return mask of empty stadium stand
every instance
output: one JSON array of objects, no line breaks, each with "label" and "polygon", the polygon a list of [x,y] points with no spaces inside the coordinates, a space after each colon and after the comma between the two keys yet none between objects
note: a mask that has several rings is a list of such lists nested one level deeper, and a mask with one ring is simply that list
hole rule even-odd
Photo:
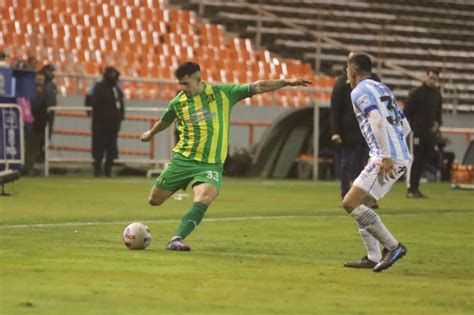
[{"label": "empty stadium stand", "polygon": [[[427,67],[437,67],[442,70],[444,105],[447,110],[474,111],[474,31],[474,2],[466,0],[438,0],[426,2],[402,0],[384,2],[372,0],[356,1],[305,0],[301,1],[279,0],[252,1],[184,0],[77,0],[0,0],[0,46],[14,59],[35,55],[42,63],[53,62],[57,67],[59,85],[61,94],[84,94],[105,65],[116,65],[121,71],[123,77],[134,78],[123,82],[126,97],[142,99],[171,98],[178,87],[174,84],[173,69],[182,61],[193,60],[202,64],[204,80],[219,82],[246,82],[264,78],[277,78],[287,76],[301,76],[312,79],[317,87],[330,88],[344,63],[349,49],[368,51],[378,60],[377,72],[403,102],[410,89],[417,86]],[[328,103],[329,92],[320,93],[297,90],[284,90],[275,95],[260,95],[251,102],[266,105],[272,103],[283,106],[302,106],[315,99]],[[324,40],[318,39],[315,33],[321,34]]]},{"label": "empty stadium stand", "polygon": [[[377,72],[402,101],[406,97],[410,89],[418,85],[421,78],[428,67],[436,67],[442,70],[444,103],[445,109],[473,111],[474,107],[474,41],[474,2],[467,0],[450,0],[418,1],[398,0],[385,2],[373,0],[357,1],[306,0],[302,1],[278,0],[225,1],[173,0],[172,4],[198,12],[201,18],[224,25],[228,31],[253,40],[257,47],[269,50],[287,58],[293,58],[312,63],[316,73],[334,74],[334,64],[344,64],[349,49],[369,52],[379,60]],[[388,65],[400,66],[412,74],[397,72]],[[321,33],[328,41],[319,41],[313,32]]]},{"label": "empty stadium stand", "polygon": [[[13,59],[35,55],[42,63],[53,62],[60,74],[57,79],[61,94],[85,94],[95,76],[99,75],[105,65],[113,65],[120,69],[123,77],[134,78],[121,83],[128,98],[146,99],[163,98],[168,99],[174,96],[178,87],[174,82],[173,70],[182,62],[192,60],[202,64],[204,80],[216,82],[246,82],[266,78],[278,78],[292,76],[304,77],[315,81],[318,87],[331,88],[335,79],[324,75],[314,76],[311,65],[294,59],[283,58],[266,50],[255,49],[250,40],[226,35],[223,25],[202,22],[194,12],[167,7],[162,0],[107,0],[103,1],[75,0],[1,0],[0,45]],[[283,106],[294,106],[307,105],[314,97],[327,102],[330,96],[330,90],[311,94],[307,90],[281,90],[276,97],[269,95],[259,96],[251,102],[266,105],[273,102]],[[145,78],[164,80],[166,84],[157,85],[153,80],[141,80]]]}]

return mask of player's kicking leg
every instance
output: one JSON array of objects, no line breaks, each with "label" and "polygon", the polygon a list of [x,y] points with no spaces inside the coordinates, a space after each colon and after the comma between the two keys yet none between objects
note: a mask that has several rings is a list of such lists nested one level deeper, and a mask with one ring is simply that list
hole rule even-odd
[{"label": "player's kicking leg", "polygon": [[[163,190],[155,186],[151,190],[148,200],[149,204],[153,206],[158,206],[165,202],[174,192],[174,191]],[[166,249],[170,250],[183,251],[189,251],[190,247],[182,242],[182,238],[175,237],[167,244]]]},{"label": "player's kicking leg", "polygon": [[175,191],[172,191],[164,190],[158,187],[154,186],[153,186],[150,192],[148,199],[148,203],[152,206],[158,206],[164,203],[174,192]]},{"label": "player's kicking leg", "polygon": [[167,245],[166,249],[177,251],[189,251],[191,250],[190,246],[184,243],[184,239],[200,224],[208,207],[217,196],[218,192],[215,186],[208,183],[197,183],[193,186],[194,194],[194,198],[192,208],[185,215],[182,219],[176,234]]}]

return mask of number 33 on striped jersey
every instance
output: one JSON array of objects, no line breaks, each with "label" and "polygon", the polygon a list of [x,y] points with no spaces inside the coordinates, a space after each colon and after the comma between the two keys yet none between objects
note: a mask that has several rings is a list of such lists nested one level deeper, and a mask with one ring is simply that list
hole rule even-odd
[{"label": "number 33 on striped jersey", "polygon": [[206,177],[216,181],[220,180],[219,179],[219,173],[216,171],[206,171],[207,175]]}]

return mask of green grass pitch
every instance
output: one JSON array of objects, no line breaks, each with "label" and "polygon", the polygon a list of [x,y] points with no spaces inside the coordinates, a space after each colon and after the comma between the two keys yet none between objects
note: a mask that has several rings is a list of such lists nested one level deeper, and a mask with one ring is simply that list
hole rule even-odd
[{"label": "green grass pitch", "polygon": [[[95,179],[90,177],[67,176],[44,178],[23,178],[8,188],[15,195],[0,198],[0,314],[99,314],[410,314],[474,314],[474,242],[473,238],[474,194],[468,191],[452,191],[446,183],[426,184],[421,187],[431,199],[421,200],[404,199],[404,185],[399,182],[380,204],[379,212],[383,221],[408,248],[408,254],[387,271],[375,273],[370,270],[355,270],[342,267],[345,260],[359,258],[365,254],[354,222],[339,205],[339,188],[337,182],[275,181],[256,179],[224,179],[221,195],[209,209],[205,220],[186,241],[193,247],[189,254],[165,251],[164,246],[177,227],[178,221],[191,204],[191,199],[180,201],[170,199],[161,207],[149,207],[146,201],[151,182],[142,178]],[[122,244],[121,235],[125,226],[134,221],[142,221],[151,227],[153,240],[146,251],[130,251]]]}]

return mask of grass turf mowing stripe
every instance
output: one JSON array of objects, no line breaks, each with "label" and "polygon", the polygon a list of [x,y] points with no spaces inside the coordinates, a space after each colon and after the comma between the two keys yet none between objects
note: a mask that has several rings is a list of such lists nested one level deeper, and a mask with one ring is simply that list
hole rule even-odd
[{"label": "grass turf mowing stripe", "polygon": [[[258,216],[236,217],[210,218],[205,219],[202,221],[209,222],[243,221],[250,220],[270,220],[293,219],[305,219],[328,218],[346,217],[348,216],[343,214],[327,215],[321,214],[323,215],[292,215],[270,216]],[[103,221],[99,221],[95,222],[75,222],[53,223],[49,223],[6,225],[0,225],[0,229],[31,228],[48,228],[74,226],[87,226],[128,224],[132,221],[113,221],[109,222]],[[389,217],[434,216],[447,215],[445,216],[460,215],[474,215],[474,212],[468,211],[454,211],[452,212],[423,212],[413,213],[391,214],[387,213],[382,215],[385,217]],[[160,224],[175,223],[181,221],[178,219],[165,219],[161,220],[144,220],[140,222],[148,224]]]}]

